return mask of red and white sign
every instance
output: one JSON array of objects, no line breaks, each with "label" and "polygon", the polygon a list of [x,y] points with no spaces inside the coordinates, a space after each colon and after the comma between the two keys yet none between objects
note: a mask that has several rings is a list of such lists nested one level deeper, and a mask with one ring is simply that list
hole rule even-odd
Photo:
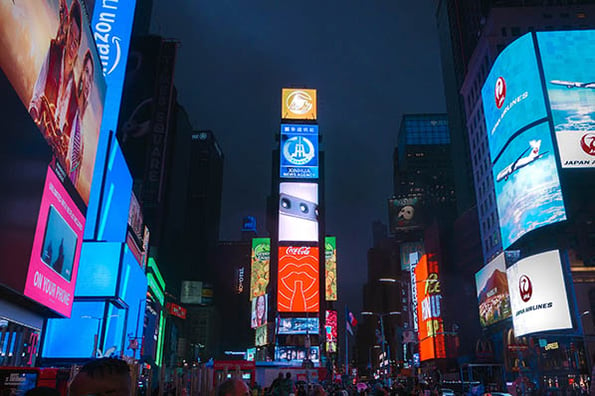
[{"label": "red and white sign", "polygon": [[166,305],[168,313],[181,319],[186,319],[187,314],[187,310],[179,305],[178,305],[174,303],[167,303]]},{"label": "red and white sign", "polygon": [[496,106],[499,110],[503,105],[506,97],[506,84],[504,78],[500,76],[497,80],[495,86],[495,100]]},{"label": "red and white sign", "polygon": [[319,247],[300,246],[296,247],[290,246],[288,247],[279,247],[278,297],[277,298],[279,312],[319,312]]},{"label": "red and white sign", "polygon": [[560,154],[561,164],[563,168],[591,168],[595,167],[595,132],[583,131],[559,130],[555,132]]}]

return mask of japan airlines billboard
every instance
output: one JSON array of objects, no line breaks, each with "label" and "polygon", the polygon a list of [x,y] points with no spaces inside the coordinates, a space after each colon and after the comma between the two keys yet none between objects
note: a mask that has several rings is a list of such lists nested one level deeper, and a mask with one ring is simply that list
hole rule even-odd
[{"label": "japan airlines billboard", "polygon": [[507,269],[507,277],[509,286],[513,320],[514,332],[517,337],[543,331],[572,329],[572,323],[567,292],[559,250],[554,250],[530,256],[520,260]]}]

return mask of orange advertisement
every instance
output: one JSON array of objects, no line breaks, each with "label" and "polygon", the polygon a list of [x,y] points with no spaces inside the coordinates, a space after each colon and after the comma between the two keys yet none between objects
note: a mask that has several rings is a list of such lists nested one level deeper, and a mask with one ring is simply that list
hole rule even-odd
[{"label": "orange advertisement", "polygon": [[288,247],[279,247],[278,297],[277,298],[278,312],[319,312],[319,247],[298,246],[296,247],[290,246]]},{"label": "orange advertisement", "polygon": [[424,254],[414,270],[417,284],[417,297],[418,301],[417,312],[419,326],[418,330],[419,338],[420,361],[446,357],[445,338],[443,320],[441,316],[442,302],[441,285],[438,277],[439,273],[438,263],[434,254]]},{"label": "orange advertisement", "polygon": [[282,91],[282,111],[281,118],[284,119],[309,120],[317,120],[317,91],[314,89],[305,89],[283,88]]}]

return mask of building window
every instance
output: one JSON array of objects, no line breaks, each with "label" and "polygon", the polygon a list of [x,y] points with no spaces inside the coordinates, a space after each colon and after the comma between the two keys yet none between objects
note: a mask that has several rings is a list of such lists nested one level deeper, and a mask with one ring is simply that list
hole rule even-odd
[{"label": "building window", "polygon": [[520,27],[512,27],[511,30],[511,35],[515,37],[520,36],[521,32]]}]

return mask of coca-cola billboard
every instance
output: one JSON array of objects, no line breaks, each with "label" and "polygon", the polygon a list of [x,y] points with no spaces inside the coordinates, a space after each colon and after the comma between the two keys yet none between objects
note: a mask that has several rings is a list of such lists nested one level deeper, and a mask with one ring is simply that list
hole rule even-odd
[{"label": "coca-cola billboard", "polygon": [[286,247],[279,247],[279,259],[278,288],[277,304],[279,312],[318,312],[320,295],[319,290],[319,248],[307,246],[288,246]]}]

